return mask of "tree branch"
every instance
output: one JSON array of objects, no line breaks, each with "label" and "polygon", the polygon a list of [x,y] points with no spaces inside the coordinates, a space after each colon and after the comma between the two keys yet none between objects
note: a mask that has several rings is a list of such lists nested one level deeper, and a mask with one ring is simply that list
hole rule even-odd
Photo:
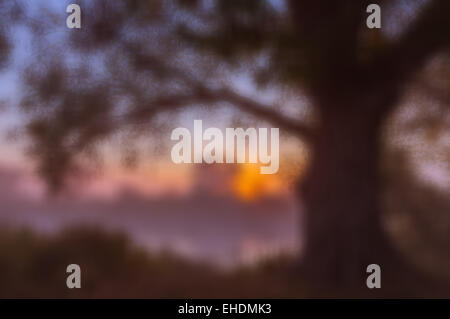
[{"label": "tree branch", "polygon": [[291,118],[287,117],[276,111],[274,111],[275,107],[265,105],[246,97],[240,95],[230,90],[221,90],[220,95],[224,101],[234,105],[238,108],[241,109],[281,127],[282,128],[307,140],[311,139],[313,135],[312,129],[304,124]]},{"label": "tree branch", "polygon": [[192,75],[166,62],[163,57],[147,56],[142,55],[141,58],[147,60],[151,66],[149,69],[156,69],[160,72],[170,76],[173,80],[176,79],[191,88],[189,93],[185,93],[168,96],[163,96],[146,103],[144,107],[135,109],[128,114],[128,119],[134,122],[151,117],[159,112],[166,111],[172,111],[181,108],[197,104],[226,102],[236,107],[262,119],[270,122],[290,132],[307,140],[311,139],[312,135],[312,130],[302,123],[291,118],[287,117],[276,111],[277,107],[263,104],[244,96],[240,95],[229,89],[220,89],[216,90],[205,87],[204,83],[197,79]]},{"label": "tree branch", "polygon": [[441,49],[450,45],[450,21],[449,17],[450,11],[450,1],[446,0],[430,0],[423,10],[421,15],[417,19],[391,48],[372,63],[369,68],[371,74],[375,75],[375,79],[387,83],[388,85],[404,83],[404,81],[422,67],[430,57]]},{"label": "tree branch", "polygon": [[214,90],[203,88],[191,91],[191,93],[168,96],[158,98],[151,102],[147,103],[144,107],[136,109],[127,114],[125,121],[139,121],[143,119],[147,119],[160,112],[167,111],[171,111],[196,104],[226,102],[236,107],[262,119],[270,122],[290,132],[307,140],[310,140],[312,136],[312,130],[304,124],[291,118],[284,116],[280,113],[274,110],[274,106],[265,105],[261,103],[240,95],[233,91],[228,89]]}]

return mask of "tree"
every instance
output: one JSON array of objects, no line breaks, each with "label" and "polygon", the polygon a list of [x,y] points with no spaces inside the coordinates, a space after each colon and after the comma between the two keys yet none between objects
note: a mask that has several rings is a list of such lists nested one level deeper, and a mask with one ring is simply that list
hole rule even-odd
[{"label": "tree", "polygon": [[[54,34],[62,26],[49,24],[44,27],[27,18],[27,23],[34,32],[33,61],[23,74],[28,90],[22,105],[32,115],[28,128],[34,142],[33,154],[39,161],[40,173],[54,190],[60,188],[67,172],[82,156],[91,152],[97,142],[125,126],[156,122],[159,113],[197,105],[229,105],[271,122],[310,144],[312,161],[306,178],[298,189],[306,210],[306,247],[301,269],[313,283],[348,289],[359,288],[365,283],[365,268],[372,263],[380,264],[384,273],[394,279],[408,268],[386,234],[382,222],[380,167],[382,137],[384,124],[402,97],[405,88],[432,58],[448,49],[450,42],[449,0],[433,0],[414,3],[377,1],[383,8],[383,17],[411,8],[416,12],[403,23],[393,22],[394,32],[365,28],[366,8],[372,1],[295,1],[229,0],[205,1],[187,0],[171,1],[145,0],[115,1],[96,0],[92,2],[82,1],[83,29]],[[288,87],[295,94],[307,95],[313,107],[313,119],[288,116],[279,106],[238,93],[231,80],[238,74],[245,75],[262,88]],[[407,280],[416,274],[407,272]]]}]

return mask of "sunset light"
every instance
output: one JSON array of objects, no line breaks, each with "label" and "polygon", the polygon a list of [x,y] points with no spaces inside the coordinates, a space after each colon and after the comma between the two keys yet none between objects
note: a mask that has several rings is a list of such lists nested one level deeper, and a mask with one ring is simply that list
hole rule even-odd
[{"label": "sunset light", "polygon": [[232,192],[240,199],[247,201],[254,201],[259,199],[264,196],[275,196],[283,194],[285,188],[283,185],[283,181],[279,175],[263,175],[259,173],[259,164],[241,164],[239,168],[232,180]]}]

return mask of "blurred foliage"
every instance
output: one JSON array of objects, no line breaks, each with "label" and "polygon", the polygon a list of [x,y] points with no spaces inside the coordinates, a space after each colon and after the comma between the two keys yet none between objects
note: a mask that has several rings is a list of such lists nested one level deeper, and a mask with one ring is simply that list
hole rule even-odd
[{"label": "blurred foliage", "polygon": [[[342,289],[338,291],[311,289],[296,271],[297,260],[287,255],[266,260],[254,265],[242,266],[232,270],[220,270],[211,265],[186,260],[166,251],[150,253],[132,244],[125,235],[94,228],[85,228],[79,227],[64,230],[54,235],[43,235],[24,229],[20,230],[2,229],[0,236],[0,298],[300,298],[323,297],[403,297],[446,296],[446,292],[430,290],[426,287],[414,288],[398,285],[394,291],[384,290],[379,294],[366,289],[359,291],[346,291]],[[66,284],[66,267],[73,262],[81,266],[81,289],[67,289]]]},{"label": "blurred foliage", "polygon": [[429,272],[445,277],[450,278],[450,213],[450,198],[445,190],[419,181],[413,172],[405,153],[395,149],[390,149],[385,162],[384,173],[385,178],[384,182],[385,186],[384,194],[386,215],[386,219],[391,236],[395,239],[400,250],[412,260],[416,265]]},{"label": "blurred foliage", "polygon": [[2,18],[2,23],[0,26],[0,71],[9,65],[11,53],[13,49],[13,44],[11,31],[18,21],[22,19],[24,13],[20,5],[16,1],[8,0],[2,0],[0,3],[0,14]]},{"label": "blurred foliage", "polygon": [[[150,253],[133,245],[124,235],[91,228],[76,228],[66,230],[54,236],[39,235],[28,230],[3,230],[0,234],[0,298],[44,298],[48,297],[69,298],[199,298],[240,297],[245,298],[268,297],[274,298],[289,297],[299,297],[303,295],[302,285],[289,272],[289,258],[283,258],[252,267],[239,269],[231,272],[220,271],[210,266],[182,259],[168,252]],[[71,289],[66,288],[66,266],[73,263],[79,264],[81,268],[82,289]]]},{"label": "blurred foliage", "polygon": [[[366,7],[371,1],[317,1],[223,0],[207,1],[185,0],[101,0],[89,1],[83,0],[78,2],[83,9],[82,29],[62,32],[59,13],[51,12],[58,17],[38,24],[38,17],[51,9],[39,6],[34,14],[28,5],[19,6],[22,13],[13,15],[12,1],[6,1],[5,11],[23,26],[23,30],[31,35],[30,54],[24,62],[22,71],[23,89],[22,107],[27,115],[31,154],[38,164],[38,171],[54,192],[64,187],[64,178],[79,168],[80,159],[89,158],[102,142],[117,133],[131,128],[145,135],[151,135],[168,123],[155,115],[162,113],[178,112],[182,108],[196,106],[212,108],[226,103],[261,117],[261,107],[250,107],[241,99],[227,100],[222,93],[227,90],[236,91],[235,79],[245,77],[245,86],[276,96],[272,100],[294,105],[299,109],[298,97],[307,98],[313,115],[319,119],[326,113],[355,104],[368,109],[360,115],[391,107],[397,100],[406,79],[430,57],[444,46],[440,39],[445,32],[446,19],[439,14],[449,5],[442,0],[430,1],[428,11],[416,1],[383,2],[383,20],[387,27],[380,30],[371,30],[365,27]],[[407,23],[390,26],[388,17],[411,9],[418,8],[405,20],[417,22],[410,30]],[[271,102],[267,104],[274,112],[265,113],[264,120],[272,120],[280,126],[285,125],[283,110]],[[304,115],[286,122],[301,124],[314,132],[318,125],[310,125]],[[1,39],[12,32],[0,33],[0,52],[7,55],[8,42]],[[392,37],[390,28],[406,38]],[[435,48],[424,42],[439,41]],[[416,49],[419,54],[403,54]],[[290,100],[286,101],[286,91],[290,91]]]}]

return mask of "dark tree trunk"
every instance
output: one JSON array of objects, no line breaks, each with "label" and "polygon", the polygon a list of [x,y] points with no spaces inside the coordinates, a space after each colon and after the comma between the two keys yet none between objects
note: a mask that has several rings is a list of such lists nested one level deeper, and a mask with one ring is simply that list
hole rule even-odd
[{"label": "dark tree trunk", "polygon": [[379,264],[384,272],[389,270],[386,260],[395,260],[396,254],[385,234],[381,219],[380,182],[379,166],[380,162],[380,138],[383,115],[379,114],[370,114],[363,105],[345,106],[324,109],[321,115],[321,127],[313,143],[313,155],[311,167],[301,190],[301,195],[306,208],[305,223],[305,248],[303,258],[303,270],[308,279],[315,284],[321,283],[327,286],[332,286],[339,290],[366,289],[366,267],[371,263]]}]

